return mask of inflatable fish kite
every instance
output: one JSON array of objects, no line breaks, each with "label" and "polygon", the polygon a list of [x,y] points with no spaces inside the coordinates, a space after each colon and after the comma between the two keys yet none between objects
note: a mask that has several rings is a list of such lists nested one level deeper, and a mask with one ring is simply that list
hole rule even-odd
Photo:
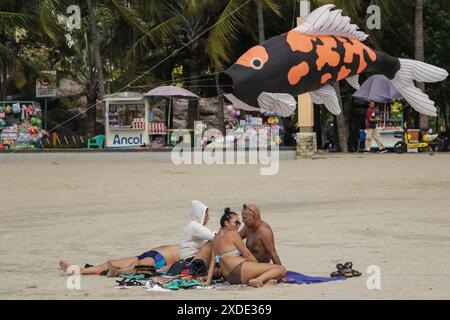
[{"label": "inflatable fish kite", "polygon": [[359,89],[358,77],[360,73],[369,70],[387,76],[409,104],[420,113],[430,116],[436,116],[436,109],[433,101],[414,84],[414,80],[421,82],[435,82],[444,80],[449,74],[446,70],[419,61],[397,58],[370,48],[362,43],[369,36],[358,30],[357,26],[350,23],[350,18],[341,15],[342,10],[332,10],[335,5],[324,5],[307,16],[302,24],[285,34],[274,37],[252,48],[242,55],[233,66],[219,75],[219,82],[227,98],[234,104],[244,109],[265,112],[278,112],[285,117],[290,115],[295,111],[297,103],[294,97],[304,93],[310,93],[314,104],[324,104],[329,111],[336,115],[341,113],[336,92],[331,84],[344,79],[354,88]]}]

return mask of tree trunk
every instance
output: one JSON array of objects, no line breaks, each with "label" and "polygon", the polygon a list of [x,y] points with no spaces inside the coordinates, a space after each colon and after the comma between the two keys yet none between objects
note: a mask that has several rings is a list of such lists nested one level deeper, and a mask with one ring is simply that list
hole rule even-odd
[{"label": "tree trunk", "polygon": [[0,66],[1,73],[0,76],[0,97],[4,100],[6,99],[6,95],[7,77],[7,67],[5,62],[3,62]]},{"label": "tree trunk", "polygon": [[[0,95],[3,100],[6,100],[6,96],[7,76],[7,63],[6,59],[0,59],[1,64],[0,65],[0,72],[1,70],[0,79]],[[2,31],[0,37],[0,41],[5,41],[6,37],[5,32],[5,28],[3,25]]]},{"label": "tree trunk", "polygon": [[[424,52],[424,33],[423,16],[423,12],[424,0],[416,0],[415,17],[415,59],[419,61],[425,61]],[[419,117],[419,129],[428,129],[428,116],[420,114]],[[425,91],[425,83],[417,83],[417,87],[424,91]]]},{"label": "tree trunk", "polygon": [[225,122],[224,115],[224,107],[223,90],[220,88],[219,83],[219,79],[218,70],[216,66],[215,70],[216,74],[215,77],[216,89],[218,97],[218,108],[217,115],[219,123],[219,128],[218,128],[224,135],[224,137],[226,133],[225,131],[224,120]]},{"label": "tree trunk", "polygon": [[340,94],[340,90],[339,81],[335,82],[333,86],[336,91],[339,103],[340,106],[342,111],[341,114],[337,116],[337,128],[338,132],[339,150],[342,152],[348,152],[348,128],[344,114],[344,110],[341,96]]},{"label": "tree trunk", "polygon": [[[89,27],[90,39],[93,46],[93,52],[94,58],[97,74],[99,95],[100,100],[105,94],[105,89],[103,69],[101,57],[100,46],[99,41],[97,35],[96,22],[95,11],[92,0],[86,0],[88,10],[89,18]],[[92,132],[95,136],[96,120],[96,106],[89,109],[88,112],[89,119]],[[93,106],[90,103],[89,107]]]},{"label": "tree trunk", "polygon": [[98,86],[99,90],[99,98],[103,98],[105,94],[104,78],[99,41],[97,35],[96,23],[95,10],[92,3],[92,0],[86,0],[88,9],[89,17],[89,24],[90,38],[93,46],[94,58],[95,63],[97,71],[97,78],[99,82]]},{"label": "tree trunk", "polygon": [[[89,109],[88,109],[86,114],[88,121],[87,129],[89,135],[94,136],[96,135],[96,108],[91,108]],[[96,94],[92,96],[88,94],[86,98],[87,98],[87,103],[88,107],[92,106],[92,105],[96,104],[97,96]],[[105,124],[108,125],[110,124]]]},{"label": "tree trunk", "polygon": [[256,5],[257,9],[258,27],[258,37],[259,43],[261,43],[265,41],[265,29],[264,25],[263,6],[261,0],[255,0]]},{"label": "tree trunk", "polygon": [[[198,94],[198,84],[199,86],[198,77],[199,71],[198,54],[197,50],[198,48],[198,44],[197,40],[191,44],[190,51],[190,58],[191,56],[189,72],[190,80],[190,89],[193,93]],[[198,100],[189,100],[188,109],[188,128],[193,129],[194,127],[194,122],[199,120],[199,105]]]},{"label": "tree trunk", "polygon": [[[328,124],[327,114],[326,113],[327,111],[321,108],[320,109],[320,117],[321,135],[321,142],[320,149],[324,149],[325,148],[325,144],[330,141],[327,141],[327,128],[329,127]],[[331,132],[330,135],[331,137]]]}]

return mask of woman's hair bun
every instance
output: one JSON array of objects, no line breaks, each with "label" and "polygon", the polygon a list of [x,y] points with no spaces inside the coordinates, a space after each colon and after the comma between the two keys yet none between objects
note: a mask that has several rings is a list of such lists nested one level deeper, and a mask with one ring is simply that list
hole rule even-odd
[{"label": "woman's hair bun", "polygon": [[227,206],[224,210],[225,215],[226,214],[229,214],[231,211],[232,210],[228,207]]}]

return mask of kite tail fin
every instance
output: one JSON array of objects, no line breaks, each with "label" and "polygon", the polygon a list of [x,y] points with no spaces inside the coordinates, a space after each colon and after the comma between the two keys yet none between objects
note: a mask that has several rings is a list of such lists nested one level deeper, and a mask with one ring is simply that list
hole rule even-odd
[{"label": "kite tail fin", "polygon": [[445,80],[448,76],[448,72],[441,68],[419,61],[407,59],[399,59],[400,63],[400,69],[395,75],[394,79],[391,80],[396,89],[400,92],[407,102],[417,111],[422,114],[430,116],[437,116],[435,104],[432,100],[430,100],[428,95],[415,86],[414,80],[418,82],[426,82],[431,83]]}]

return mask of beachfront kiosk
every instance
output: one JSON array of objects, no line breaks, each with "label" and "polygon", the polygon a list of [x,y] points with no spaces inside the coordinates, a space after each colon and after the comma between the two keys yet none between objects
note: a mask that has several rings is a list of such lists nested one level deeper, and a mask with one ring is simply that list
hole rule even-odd
[{"label": "beachfront kiosk", "polygon": [[148,117],[149,113],[149,103],[142,93],[135,92],[122,92],[110,95],[106,95],[103,100],[106,104],[105,113],[105,134],[106,148],[137,148],[149,145]]}]

